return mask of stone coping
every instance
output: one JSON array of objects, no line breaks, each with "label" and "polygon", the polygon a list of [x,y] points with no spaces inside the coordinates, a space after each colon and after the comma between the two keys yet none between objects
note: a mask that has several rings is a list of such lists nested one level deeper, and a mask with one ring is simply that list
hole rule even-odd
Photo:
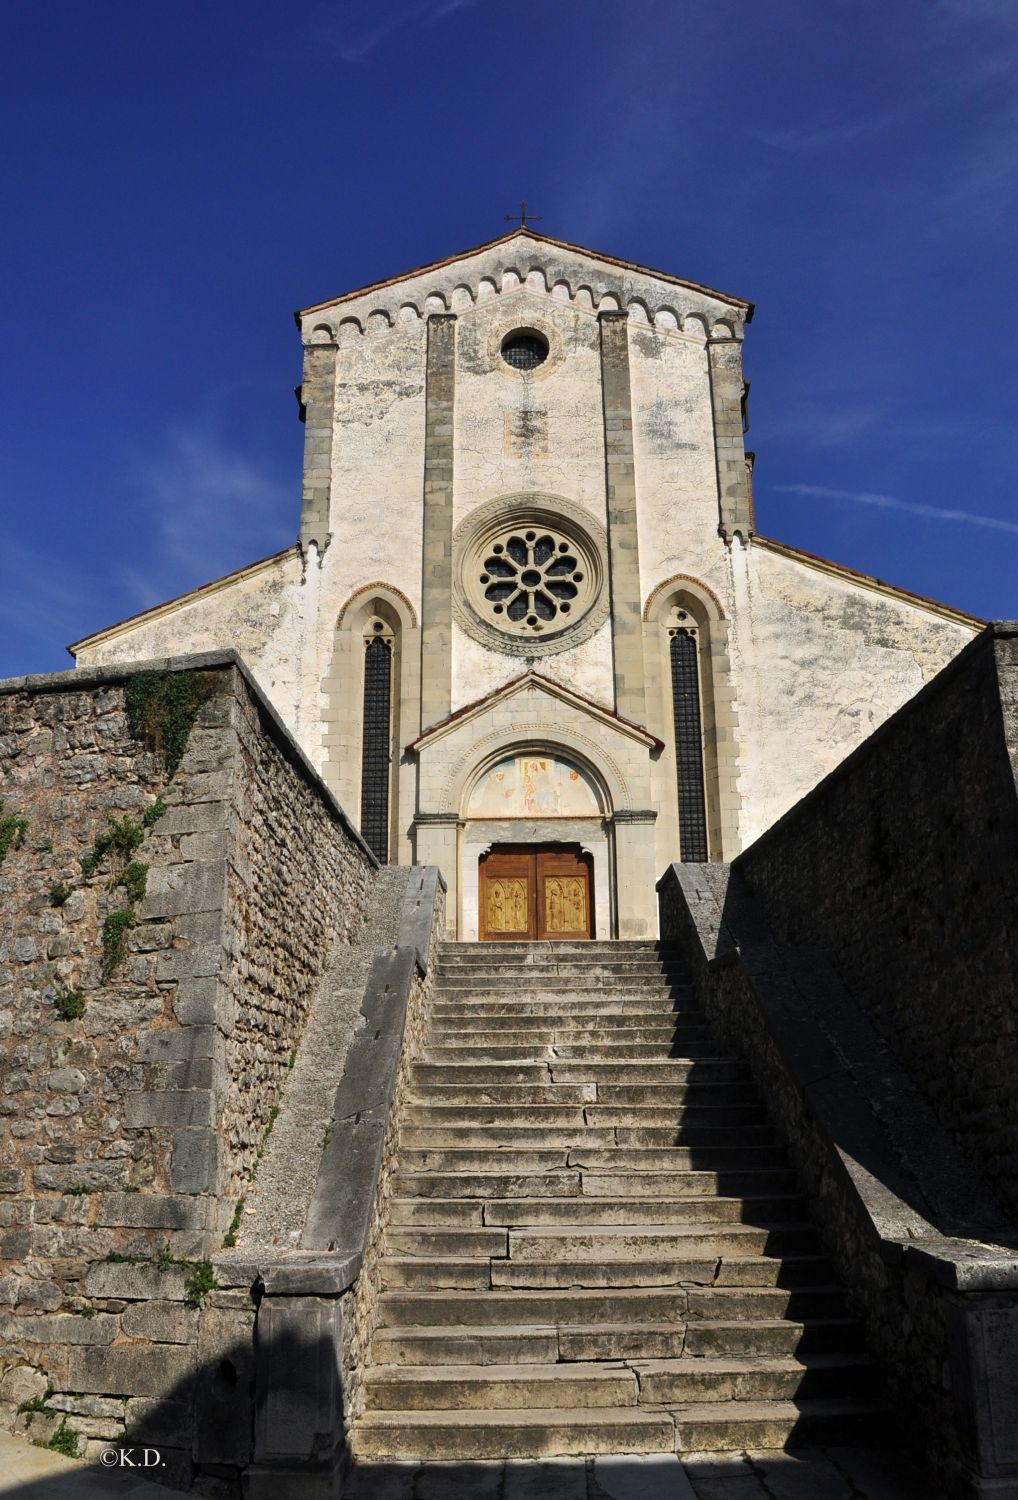
[{"label": "stone coping", "polygon": [[238,1287],[260,1282],[267,1296],[339,1296],[355,1284],[362,1266],[376,1200],[385,1140],[396,1088],[411,987],[415,974],[426,975],[436,911],[445,883],[436,867],[413,867],[393,948],[377,953],[367,978],[361,1010],[365,1022],[353,1037],[335,1099],[333,1119],[304,1232],[304,1251],[239,1251],[215,1256],[216,1275],[223,1286]]},{"label": "stone coping", "polygon": [[[899,1155],[876,1116],[866,1092],[869,1059],[857,1052],[867,1044],[852,1016],[847,1017],[843,1035],[830,1038],[801,1006],[789,1006],[788,975],[779,973],[771,956],[761,957],[760,904],[744,889],[737,890],[735,923],[727,896],[732,887],[732,866],[672,864],[656,884],[659,895],[674,883],[700,943],[700,954],[692,954],[694,966],[710,971],[741,966],[771,1042],[811,1117],[838,1179],[854,1200],[883,1258],[892,1264],[904,1260],[943,1288],[969,1293],[1018,1290],[1018,1232],[1007,1233],[1005,1218],[968,1175],[961,1152],[939,1127],[904,1075],[894,1078],[928,1120],[921,1121],[927,1146],[931,1129],[936,1132],[937,1159],[932,1170],[923,1170],[922,1151]],[[865,1143],[865,1167],[846,1150],[846,1141]],[[885,1074],[891,1060],[884,1051],[881,1066]],[[942,1234],[931,1219],[951,1228]]]},{"label": "stone coping", "polygon": [[335,819],[376,870],[379,862],[309,758],[298,744],[239,653],[231,649],[71,669],[59,672],[0,679],[0,695],[23,693],[64,693],[120,684],[143,672],[179,672],[236,669],[257,706],[269,733],[283,753],[314,789]]}]

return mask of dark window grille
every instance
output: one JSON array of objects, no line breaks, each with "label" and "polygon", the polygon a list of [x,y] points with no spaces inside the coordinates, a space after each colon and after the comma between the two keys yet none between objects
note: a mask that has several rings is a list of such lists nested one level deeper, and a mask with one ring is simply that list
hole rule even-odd
[{"label": "dark window grille", "polygon": [[548,344],[538,336],[521,334],[508,337],[503,343],[501,350],[503,360],[516,370],[529,370],[539,367],[548,357]]},{"label": "dark window grille", "polygon": [[388,856],[390,721],[392,656],[390,643],[376,636],[368,642],[365,650],[361,798],[361,835],[381,863],[387,863]]},{"label": "dark window grille", "polygon": [[697,641],[695,636],[679,629],[670,638],[670,656],[678,787],[680,857],[682,862],[706,862],[708,858],[705,803]]}]

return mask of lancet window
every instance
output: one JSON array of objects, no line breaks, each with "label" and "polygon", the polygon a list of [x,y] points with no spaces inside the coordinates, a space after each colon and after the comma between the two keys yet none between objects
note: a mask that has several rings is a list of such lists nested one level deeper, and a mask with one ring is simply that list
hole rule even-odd
[{"label": "lancet window", "polygon": [[677,610],[674,622],[668,626],[676,764],[678,789],[680,858],[684,862],[705,862],[708,858],[707,826],[704,787],[703,744],[698,635],[696,622],[684,610]]},{"label": "lancet window", "polygon": [[385,622],[377,618],[370,621],[365,635],[362,742],[361,807],[360,827],[363,838],[381,863],[388,862],[389,843],[390,768],[392,699],[393,634]]}]

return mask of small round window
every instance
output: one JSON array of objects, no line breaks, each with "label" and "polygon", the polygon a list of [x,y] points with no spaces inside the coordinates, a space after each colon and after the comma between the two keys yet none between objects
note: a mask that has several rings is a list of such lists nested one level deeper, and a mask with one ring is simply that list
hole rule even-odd
[{"label": "small round window", "polygon": [[541,335],[532,331],[515,331],[506,336],[501,345],[501,355],[504,361],[514,369],[525,372],[533,370],[543,364],[548,357],[549,349],[548,341]]}]

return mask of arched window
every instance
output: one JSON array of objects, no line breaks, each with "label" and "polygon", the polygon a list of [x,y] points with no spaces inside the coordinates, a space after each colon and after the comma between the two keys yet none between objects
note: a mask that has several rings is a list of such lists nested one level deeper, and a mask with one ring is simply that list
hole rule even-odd
[{"label": "arched window", "polygon": [[393,632],[382,619],[375,617],[370,620],[364,638],[364,652],[360,828],[364,840],[381,863],[388,862],[389,850],[390,764],[392,733],[392,698]]},{"label": "arched window", "polygon": [[706,862],[708,858],[707,822],[704,783],[703,744],[698,628],[692,616],[680,608],[672,612],[674,619],[668,621],[669,650],[678,799],[680,857],[683,862]]},{"label": "arched window", "polygon": [[411,777],[399,778],[403,746],[419,732],[419,717],[413,713],[419,702],[419,649],[408,634],[417,630],[416,615],[406,595],[382,581],[360,587],[343,605],[337,618],[333,652],[322,681],[324,761],[324,779],[341,804],[354,817],[359,808],[361,834],[381,861],[407,862],[411,856],[406,830],[412,816],[413,782]]},{"label": "arched window", "polygon": [[[738,720],[728,642],[728,624],[719,598],[706,584],[687,574],[677,574],[661,583],[649,597],[644,611],[647,633],[647,651],[649,727],[664,741],[658,788],[662,803],[657,824],[659,860],[693,862],[730,860],[739,852]],[[669,788],[676,787],[677,793],[673,801]]]}]

